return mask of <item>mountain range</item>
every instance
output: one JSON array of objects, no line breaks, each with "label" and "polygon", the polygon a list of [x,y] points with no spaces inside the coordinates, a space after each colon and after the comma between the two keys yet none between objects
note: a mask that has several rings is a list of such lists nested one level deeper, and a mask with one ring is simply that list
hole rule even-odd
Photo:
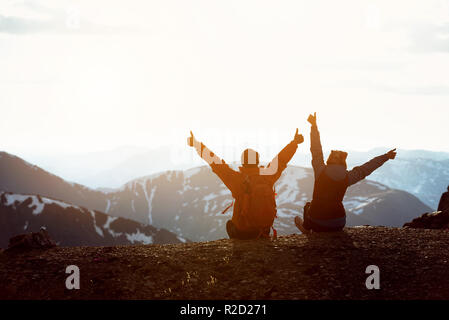
[{"label": "mountain range", "polygon": [[[106,190],[117,188],[130,181],[147,175],[169,170],[184,170],[204,165],[203,161],[189,149],[184,146],[162,146],[155,149],[151,149],[139,147],[123,147],[108,151],[74,155],[61,155],[53,157],[27,157],[31,162],[36,163],[41,167],[70,181],[74,181],[92,188],[102,188]],[[435,210],[438,205],[440,194],[444,192],[449,184],[449,153],[423,150],[404,150],[400,149],[396,160],[387,163],[370,176],[371,180],[379,182],[391,188],[403,190],[413,194],[426,204]],[[348,162],[350,168],[361,164],[376,156],[387,152],[388,148],[377,148],[365,152],[349,151]],[[310,154],[299,150],[289,164],[304,167],[310,167]],[[229,146],[223,150],[223,155],[234,154],[235,148]],[[229,161],[235,161],[238,159],[225,159]],[[273,147],[267,149],[278,150]]]},{"label": "mountain range", "polygon": [[[225,222],[230,218],[232,209],[223,216],[222,210],[232,202],[230,193],[219,179],[205,165],[187,170],[166,171],[132,180],[119,188],[102,191],[92,189],[79,184],[71,183],[15,156],[2,152],[0,156],[0,190],[20,194],[30,194],[62,201],[72,205],[104,213],[113,217],[119,217],[159,228],[167,229],[182,239],[197,241],[207,241],[226,237]],[[344,201],[348,214],[348,225],[371,225],[400,226],[425,212],[432,210],[414,196],[404,191],[392,189],[379,183],[365,180],[349,189]],[[311,199],[313,187],[313,171],[308,168],[289,166],[284,172],[276,185],[278,212],[278,218],[275,223],[275,227],[281,235],[298,232],[293,222],[294,216],[300,214],[305,203]]]}]

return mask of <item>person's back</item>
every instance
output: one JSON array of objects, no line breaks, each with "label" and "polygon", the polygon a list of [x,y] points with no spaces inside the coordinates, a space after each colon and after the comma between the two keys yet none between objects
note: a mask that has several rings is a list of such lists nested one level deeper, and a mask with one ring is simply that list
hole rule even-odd
[{"label": "person's back", "polygon": [[448,185],[447,192],[443,193],[440,200],[438,208],[438,211],[442,211],[449,210],[449,187]]},{"label": "person's back", "polygon": [[[276,213],[276,207],[274,185],[297,150],[297,145],[304,141],[303,136],[298,134],[297,129],[294,139],[265,167],[259,166],[259,154],[255,151],[251,149],[246,149],[242,154],[241,160],[242,164],[238,171],[233,170],[227,164],[208,149],[200,142],[195,139],[192,133],[189,139],[188,144],[196,149],[199,155],[209,163],[213,172],[218,176],[231,192],[234,199],[232,219],[227,222],[226,229],[230,238],[247,239],[251,239],[269,235]],[[224,213],[229,207],[222,212]]]},{"label": "person's back", "polygon": [[231,191],[235,202],[234,207],[233,215],[231,220],[232,224],[228,223],[227,229],[230,234],[238,232],[233,232],[233,227],[237,230],[244,231],[239,233],[245,238],[252,238],[257,237],[260,233],[266,235],[270,233],[270,229],[276,215],[276,207],[274,187],[275,180],[272,175],[265,175],[260,173],[264,168],[248,166],[241,166],[237,175],[235,175]]},{"label": "person's back", "polygon": [[311,142],[312,166],[314,170],[315,180],[313,198],[311,203],[307,203],[304,209],[303,220],[299,216],[295,217],[295,224],[304,234],[311,230],[320,232],[335,231],[341,230],[346,225],[346,214],[343,203],[343,199],[348,187],[362,180],[387,161],[396,157],[396,151],[392,150],[386,154],[375,158],[361,166],[348,171],[346,161],[348,154],[342,151],[332,151],[326,163],[324,161],[319,132],[317,126],[316,115],[310,115],[308,121],[312,124],[311,133]]},{"label": "person's back", "polygon": [[348,182],[348,173],[344,166],[336,165],[328,165],[322,172],[314,184],[313,201],[312,200],[314,209],[312,217],[316,219],[326,220],[333,219],[339,219],[345,217],[345,211],[342,202],[347,189],[349,185]]}]

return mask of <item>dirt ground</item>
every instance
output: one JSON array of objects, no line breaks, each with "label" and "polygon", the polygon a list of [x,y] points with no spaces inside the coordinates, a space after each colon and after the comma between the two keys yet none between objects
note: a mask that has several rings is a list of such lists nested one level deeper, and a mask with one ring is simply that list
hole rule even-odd
[{"label": "dirt ground", "polygon": [[[449,299],[449,232],[441,230],[407,229],[376,227],[348,228],[339,233],[283,236],[274,241],[268,240],[240,241],[227,239],[210,242],[169,245],[147,245],[112,247],[58,247],[47,250],[17,253],[0,252],[0,299],[187,299],[191,300],[216,299],[224,300],[249,299],[266,300],[315,299]],[[65,271],[70,264],[80,267],[81,290],[67,290],[65,284],[68,275]],[[368,276],[365,271],[370,264],[380,268],[380,290],[367,290],[365,283]]]}]

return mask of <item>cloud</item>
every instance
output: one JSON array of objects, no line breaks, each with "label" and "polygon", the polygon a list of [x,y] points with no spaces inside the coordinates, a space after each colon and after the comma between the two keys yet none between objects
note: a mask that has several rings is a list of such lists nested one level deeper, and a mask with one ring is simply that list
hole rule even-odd
[{"label": "cloud", "polygon": [[19,34],[23,34],[47,32],[57,32],[59,28],[53,21],[44,21],[15,17],[0,15],[0,32],[5,33]]},{"label": "cloud", "polygon": [[449,23],[440,25],[424,24],[415,25],[411,30],[411,36],[412,44],[410,48],[412,51],[419,52],[427,53],[432,52],[449,52]]},{"label": "cloud", "polygon": [[131,32],[138,32],[138,28],[119,26],[120,27],[104,26],[93,23],[80,15],[78,8],[74,7],[69,7],[65,10],[59,9],[55,9],[39,5],[38,3],[26,2],[22,4],[28,9],[37,14],[45,16],[42,18],[32,18],[13,15],[5,15],[0,14],[0,33],[13,34],[90,34],[113,34]]},{"label": "cloud", "polygon": [[359,79],[357,80],[346,80],[338,81],[340,82],[334,86],[337,88],[341,88],[366,89],[397,94],[402,95],[425,95],[444,96],[449,95],[449,85],[441,84],[434,84],[430,85],[426,84],[400,84],[382,83],[382,81],[373,81],[366,79]]},{"label": "cloud", "polygon": [[379,90],[390,92],[398,94],[405,94],[426,95],[449,95],[449,86],[442,85],[426,86],[396,86],[381,84],[373,84],[372,87]]}]

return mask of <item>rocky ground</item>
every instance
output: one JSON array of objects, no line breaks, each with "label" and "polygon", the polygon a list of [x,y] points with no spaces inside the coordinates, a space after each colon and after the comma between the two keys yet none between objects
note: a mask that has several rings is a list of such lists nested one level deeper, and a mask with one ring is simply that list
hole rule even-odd
[{"label": "rocky ground", "polygon": [[[449,299],[449,232],[441,230],[371,227],[348,228],[341,233],[284,236],[274,241],[267,240],[249,241],[219,240],[211,242],[168,245],[150,245],[107,247],[57,247],[43,251],[35,250],[28,252],[16,253],[0,252],[0,299],[344,299]],[[66,274],[65,270],[68,265],[78,265],[81,273],[81,289],[68,291],[65,287]],[[366,277],[365,270],[368,265],[377,265],[380,269],[381,290],[367,290],[365,285]]]}]

